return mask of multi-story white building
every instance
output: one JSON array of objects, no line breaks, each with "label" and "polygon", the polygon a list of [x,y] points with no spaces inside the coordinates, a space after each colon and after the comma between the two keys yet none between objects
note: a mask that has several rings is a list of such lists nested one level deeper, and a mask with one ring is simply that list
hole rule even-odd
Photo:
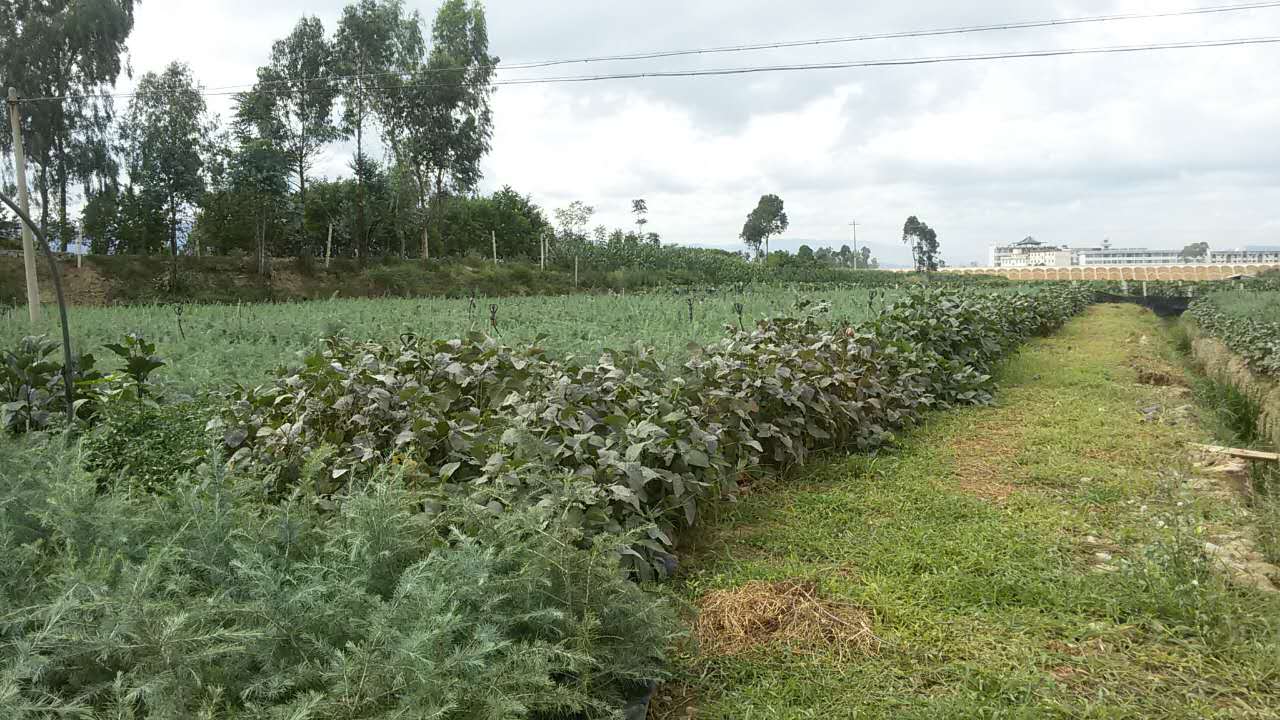
[{"label": "multi-story white building", "polygon": [[1197,261],[1182,256],[1179,250],[1154,250],[1143,248],[1111,248],[1109,242],[1104,241],[1102,247],[1078,248],[1072,250],[1072,265],[1087,266],[1123,266],[1127,265],[1140,266],[1185,264],[1189,264]]},{"label": "multi-story white building", "polygon": [[1241,249],[1235,250],[1211,251],[1209,255],[1211,263],[1247,264],[1254,263],[1280,263],[1280,249]]},{"label": "multi-story white building", "polygon": [[1071,265],[1071,252],[1068,248],[1049,245],[1036,240],[1032,237],[1028,237],[1009,246],[992,246],[989,253],[989,262],[991,267],[1056,267]]},{"label": "multi-story white building", "polygon": [[1028,237],[1014,244],[992,246],[989,250],[988,267],[1059,267],[1144,266],[1214,264],[1280,263],[1280,249],[1254,249],[1211,251],[1207,258],[1185,258],[1179,250],[1156,250],[1144,248],[1114,248],[1108,239],[1098,246],[1073,248],[1053,246]]}]

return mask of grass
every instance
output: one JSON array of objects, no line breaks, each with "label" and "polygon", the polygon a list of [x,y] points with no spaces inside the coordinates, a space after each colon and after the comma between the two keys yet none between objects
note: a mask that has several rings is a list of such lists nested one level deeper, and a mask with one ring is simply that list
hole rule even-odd
[{"label": "grass", "polygon": [[839,653],[797,654],[770,642],[732,656],[686,647],[682,663],[683,682],[661,691],[656,717],[682,717],[687,705],[697,706],[697,718],[1136,718],[1275,717],[1280,704],[1280,598],[1230,587],[1200,556],[1203,528],[1232,521],[1226,510],[1183,489],[1183,440],[1205,440],[1197,425],[1142,422],[1141,408],[1178,402],[1179,390],[1137,385],[1133,358],[1153,355],[1165,341],[1156,318],[1134,306],[1097,306],[1055,337],[1035,342],[1003,367],[998,406],[950,412],[905,436],[896,452],[878,457],[835,458],[745,498],[703,532],[684,567],[680,590],[695,607],[708,595],[756,582],[812,581],[823,600],[867,613],[879,650],[851,658]]}]

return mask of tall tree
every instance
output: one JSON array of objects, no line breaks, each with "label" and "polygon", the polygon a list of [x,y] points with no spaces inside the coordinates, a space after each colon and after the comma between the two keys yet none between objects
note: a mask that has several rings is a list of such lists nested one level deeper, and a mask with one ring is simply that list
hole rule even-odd
[{"label": "tall tree", "polygon": [[301,19],[288,36],[273,43],[269,64],[258,69],[258,80],[252,90],[239,96],[237,106],[237,123],[255,127],[257,137],[277,144],[284,152],[296,181],[299,205],[298,230],[300,244],[305,245],[306,186],[307,174],[316,155],[330,142],[341,135],[333,117],[334,102],[338,91],[333,79],[335,68],[333,48],[319,19],[309,15]]},{"label": "tall tree", "polygon": [[145,192],[162,199],[166,217],[171,258],[171,280],[176,288],[179,226],[188,209],[195,205],[205,188],[203,155],[208,143],[209,127],[207,123],[205,99],[186,64],[172,62],[161,74],[147,73],[141,77],[121,128],[121,136],[130,180]]},{"label": "tall tree", "polygon": [[643,231],[644,225],[648,223],[647,217],[648,209],[646,200],[642,199],[634,199],[632,202],[632,212],[636,217],[637,235],[643,237],[644,233]]},{"label": "tall tree", "polygon": [[755,209],[749,213],[739,237],[759,255],[763,244],[763,255],[768,256],[768,241],[770,237],[785,232],[789,224],[782,200],[776,194],[766,194],[761,197]]},{"label": "tall tree", "polygon": [[418,185],[423,257],[429,257],[429,222],[432,206],[449,193],[464,193],[473,190],[481,177],[480,161],[489,150],[492,133],[492,78],[499,59],[488,54],[487,26],[483,6],[473,0],[445,0],[432,25],[431,48],[427,61],[413,64],[387,93],[389,131],[398,159],[409,169]]},{"label": "tall tree", "polygon": [[939,270],[937,232],[913,215],[909,217],[904,224],[903,233],[903,242],[911,247],[916,272],[928,273]]},{"label": "tall tree", "polygon": [[291,170],[289,157],[268,140],[257,138],[245,138],[240,147],[232,159],[229,174],[230,185],[233,193],[251,211],[256,264],[258,274],[266,274],[269,249],[269,231],[279,213],[288,189],[287,176]]},{"label": "tall tree", "polygon": [[[0,76],[29,100],[19,104],[24,143],[39,198],[41,225],[48,231],[52,192],[57,192],[59,246],[66,250],[70,222],[67,213],[69,186],[74,179],[86,180],[93,175],[108,176],[114,168],[94,161],[108,159],[102,131],[109,123],[114,110],[110,100],[101,93],[113,85],[122,70],[121,56],[133,27],[134,0],[5,0],[0,5]],[[12,139],[8,133],[0,133],[0,151],[12,152]]]},{"label": "tall tree", "polygon": [[336,72],[342,79],[338,87],[343,99],[342,130],[354,137],[356,146],[352,166],[355,173],[355,237],[362,259],[368,255],[368,241],[365,197],[369,164],[364,152],[364,135],[366,126],[374,115],[386,107],[380,102],[383,87],[393,72],[404,65],[406,60],[420,58],[424,51],[419,15],[406,15],[402,0],[359,0],[344,8],[335,33],[334,46],[334,65]]},{"label": "tall tree", "polygon": [[1209,243],[1201,241],[1202,242],[1193,243],[1185,246],[1180,253],[1180,257],[1184,259],[1195,260],[1207,259],[1210,249]]},{"label": "tall tree", "polygon": [[859,249],[860,260],[858,261],[861,268],[868,268],[872,267],[871,249],[865,245]]}]

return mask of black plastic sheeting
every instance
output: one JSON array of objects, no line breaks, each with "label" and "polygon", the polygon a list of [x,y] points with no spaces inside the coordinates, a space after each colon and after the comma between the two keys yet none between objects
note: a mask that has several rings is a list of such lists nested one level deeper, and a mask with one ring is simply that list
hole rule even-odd
[{"label": "black plastic sheeting", "polygon": [[1151,296],[1145,297],[1139,296],[1117,295],[1099,292],[1095,294],[1095,298],[1098,302],[1109,303],[1128,303],[1140,305],[1149,308],[1159,317],[1174,317],[1181,316],[1187,309],[1193,298],[1185,297]]}]

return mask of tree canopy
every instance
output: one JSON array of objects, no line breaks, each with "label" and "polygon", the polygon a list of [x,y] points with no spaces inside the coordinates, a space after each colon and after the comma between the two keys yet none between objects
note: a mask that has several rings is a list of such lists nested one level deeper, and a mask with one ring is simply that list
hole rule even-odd
[{"label": "tree canopy", "polygon": [[937,233],[925,223],[919,220],[916,216],[912,215],[905,221],[903,229],[903,243],[911,247],[915,270],[919,272],[930,272],[937,271],[939,267],[939,262]]},{"label": "tree canopy", "polygon": [[774,194],[766,194],[761,197],[755,209],[748,214],[740,235],[745,244],[759,255],[762,251],[767,257],[769,238],[785,232],[788,226],[788,220],[782,199]]}]

